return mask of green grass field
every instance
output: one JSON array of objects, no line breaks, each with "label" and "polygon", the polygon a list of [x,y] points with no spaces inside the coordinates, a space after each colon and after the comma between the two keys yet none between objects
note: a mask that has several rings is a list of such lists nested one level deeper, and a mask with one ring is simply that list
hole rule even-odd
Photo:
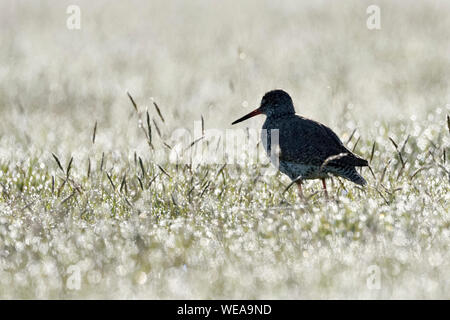
[{"label": "green grass field", "polygon": [[[450,299],[450,169],[449,165],[450,123],[450,25],[448,1],[381,1],[381,30],[366,28],[368,1],[283,1],[224,1],[214,5],[208,1],[76,1],[81,10],[81,30],[69,30],[66,25],[68,1],[5,1],[0,3],[0,299],[85,298],[204,299],[397,298]],[[371,169],[361,170],[369,185],[363,189],[337,177],[328,181],[330,201],[324,200],[320,181],[308,181],[304,187],[306,200],[300,199],[283,174],[267,174],[269,166],[259,142],[244,135],[245,151],[257,150],[259,162],[239,158],[239,164],[185,162],[176,164],[170,156],[188,154],[202,146],[204,156],[216,155],[225,141],[195,133],[195,126],[225,133],[231,122],[256,107],[265,91],[281,87],[292,95],[297,113],[329,125],[352,150],[370,161]],[[263,115],[238,127],[249,134],[262,126]],[[181,144],[174,133],[183,128],[189,131]]]}]

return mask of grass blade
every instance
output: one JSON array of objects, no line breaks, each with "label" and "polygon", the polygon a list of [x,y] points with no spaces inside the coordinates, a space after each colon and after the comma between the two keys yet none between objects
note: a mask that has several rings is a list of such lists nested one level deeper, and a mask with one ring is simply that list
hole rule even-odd
[{"label": "grass blade", "polygon": [[447,116],[447,123],[449,134],[450,132],[450,117],[448,114]]},{"label": "grass blade", "polygon": [[52,155],[56,162],[58,166],[64,174],[64,172],[65,172],[62,166],[60,161],[57,156],[53,153],[52,154]]},{"label": "grass blade", "polygon": [[166,175],[170,178],[172,177],[161,167],[161,166],[157,164],[158,168]]},{"label": "grass blade", "polygon": [[87,174],[87,178],[90,178],[91,168],[91,162],[89,157],[88,159],[88,165]]},{"label": "grass blade", "polygon": [[358,144],[360,140],[360,137],[358,137],[358,138],[352,149],[352,152],[354,152],[356,148],[356,147]]},{"label": "grass blade", "polygon": [[114,184],[110,175],[108,172],[105,172],[112,187],[115,192],[116,189],[115,184]]},{"label": "grass blade", "polygon": [[352,139],[357,129],[355,128],[346,142],[346,145],[348,145],[348,144]]},{"label": "grass blade", "polygon": [[202,136],[204,136],[205,129],[205,125],[203,115],[201,115],[201,122]]},{"label": "grass blade", "polygon": [[126,174],[124,174],[120,187],[120,190],[121,194],[123,190],[125,187],[125,194],[127,194],[127,187],[126,178]]},{"label": "grass blade", "polygon": [[153,123],[160,138],[162,138],[161,132],[155,120],[155,119],[152,118]]},{"label": "grass blade", "polygon": [[130,99],[133,106],[137,114],[138,112],[139,114],[138,109],[138,108],[134,100],[128,91],[127,90],[127,94],[129,98]]},{"label": "grass blade", "polygon": [[144,173],[146,172],[145,169],[143,162],[140,156],[139,158],[139,163],[142,173],[142,178],[145,178],[146,174]]},{"label": "grass blade", "polygon": [[150,121],[150,117],[148,111],[146,113],[146,119],[148,131],[148,142],[151,148],[154,149],[154,148],[152,144],[152,133]]},{"label": "grass blade", "polygon": [[102,155],[100,167],[100,171],[103,171],[104,159],[104,152],[102,152]]},{"label": "grass blade", "polygon": [[70,171],[72,166],[73,158],[72,156],[67,167],[66,174],[67,179],[69,176]]},{"label": "grass blade", "polygon": [[154,105],[159,116],[163,123],[165,123],[165,120],[161,113],[160,109],[156,102],[153,102],[153,106]]},{"label": "grass blade", "polygon": [[97,129],[97,122],[96,120],[94,127],[92,139],[92,143],[95,144],[96,133]]},{"label": "grass blade", "polygon": [[389,139],[395,147],[395,149],[398,149],[398,146],[396,142],[390,137],[389,138]]},{"label": "grass blade", "polygon": [[372,162],[376,146],[376,142],[374,141],[372,148],[371,154],[369,162],[370,163]]}]

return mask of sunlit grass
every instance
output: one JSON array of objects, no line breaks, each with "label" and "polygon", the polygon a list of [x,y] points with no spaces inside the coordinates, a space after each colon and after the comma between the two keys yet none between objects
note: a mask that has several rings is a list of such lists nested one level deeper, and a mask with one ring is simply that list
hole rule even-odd
[{"label": "sunlit grass", "polygon": [[[58,21],[64,21],[64,8],[48,2],[48,8],[6,3],[0,5],[0,14],[17,29],[0,31],[7,45],[1,52],[0,125],[0,298],[450,298],[450,223],[449,124],[448,75],[444,73],[449,64],[448,49],[441,37],[450,31],[442,4],[409,6],[383,4],[383,27],[376,35],[365,30],[365,5],[301,5],[296,2],[276,8],[269,4],[243,3],[238,15],[233,5],[224,3],[219,17],[215,8],[199,2],[192,6],[182,3],[176,20],[164,2],[153,1],[144,6],[141,2],[103,7],[81,1],[83,17],[82,31],[69,33]],[[176,148],[172,133],[179,128],[191,130],[197,120],[205,130],[230,128],[229,123],[249,110],[240,106],[257,104],[263,92],[281,86],[293,95],[297,112],[330,125],[350,148],[371,162],[361,173],[369,183],[365,189],[337,177],[328,181],[330,200],[324,198],[319,181],[308,181],[304,188],[306,200],[301,200],[284,175],[265,175],[267,164],[215,164],[173,163],[164,158]],[[192,135],[183,149],[186,153],[202,144],[211,146],[203,152],[214,152],[217,141]],[[370,285],[372,267],[379,271],[379,290]],[[262,124],[255,119],[248,127],[258,128]],[[279,49],[269,50],[268,41]],[[202,31],[203,39],[192,37]],[[255,143],[248,148],[263,148]]]},{"label": "sunlit grass", "polygon": [[[1,162],[1,210],[0,231],[2,242],[2,268],[1,279],[2,297],[166,297],[189,298],[240,297],[244,298],[299,297],[447,297],[448,241],[450,222],[448,215],[449,191],[449,174],[441,148],[445,143],[442,137],[448,133],[444,121],[421,122],[422,130],[431,130],[434,134],[424,146],[428,156],[420,158],[423,151],[419,147],[422,134],[409,137],[406,145],[397,152],[388,138],[376,144],[378,154],[371,162],[375,177],[365,170],[369,185],[364,191],[347,182],[334,179],[330,201],[325,201],[318,184],[308,183],[306,189],[308,201],[301,201],[294,190],[283,191],[286,186],[279,175],[255,181],[255,171],[243,166],[237,176],[231,173],[236,166],[213,166],[166,165],[163,172],[152,160],[135,161],[124,154],[104,156],[102,171],[99,164],[87,174],[86,159],[72,164],[69,173],[49,155],[44,159],[30,158],[24,163]],[[382,270],[380,291],[366,288],[367,269],[374,264]],[[79,267],[82,277],[81,290],[68,290],[69,267],[74,265]],[[390,133],[407,138],[407,133],[397,132],[399,126],[391,126]],[[360,141],[359,145],[370,150],[371,141]]]}]

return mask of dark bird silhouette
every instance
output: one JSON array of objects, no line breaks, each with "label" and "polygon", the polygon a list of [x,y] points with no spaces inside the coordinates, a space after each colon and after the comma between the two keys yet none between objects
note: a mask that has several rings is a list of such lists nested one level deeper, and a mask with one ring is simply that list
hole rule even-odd
[{"label": "dark bird silhouette", "polygon": [[[321,179],[326,197],[327,195],[325,178],[329,178],[329,174],[342,177],[360,185],[366,185],[365,179],[356,171],[355,167],[368,166],[368,162],[347,149],[335,133],[328,127],[318,122],[296,115],[292,100],[288,93],[282,90],[273,90],[265,94],[261,101],[260,107],[232,123],[233,125],[259,114],[264,114],[267,118],[263,125],[262,140],[265,149],[273,164],[277,166],[280,171],[288,176],[292,181],[296,183],[301,197],[303,197],[302,188],[302,181],[309,179]],[[278,143],[275,135],[276,131],[272,130],[278,130]],[[275,152],[272,152],[272,148],[276,148]],[[276,154],[276,157],[270,156]]]}]

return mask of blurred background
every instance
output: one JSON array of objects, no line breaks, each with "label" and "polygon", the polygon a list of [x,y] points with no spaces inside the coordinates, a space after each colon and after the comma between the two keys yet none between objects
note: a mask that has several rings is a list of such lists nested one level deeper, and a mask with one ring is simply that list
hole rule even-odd
[{"label": "blurred background", "polygon": [[[90,141],[95,120],[99,128],[97,142],[104,150],[145,148],[145,139],[141,138],[126,91],[130,92],[142,111],[148,106],[153,113],[152,99],[158,103],[170,129],[185,127],[192,131],[193,122],[204,116],[206,128],[230,128],[230,122],[258,105],[263,94],[273,88],[284,88],[293,97],[297,112],[329,125],[340,134],[349,134],[355,127],[363,135],[377,123],[425,118],[429,112],[446,107],[449,101],[450,47],[450,3],[446,1],[380,1],[381,30],[369,30],[366,25],[368,1],[229,1],[215,2],[199,0],[189,1],[17,1],[3,0],[0,4],[0,119],[1,155],[6,156],[8,145],[22,146],[26,149],[81,150]],[[81,11],[81,29],[69,30],[65,24],[70,15],[66,12],[68,5],[78,5]],[[249,122],[249,126],[260,127],[261,117]]]}]

